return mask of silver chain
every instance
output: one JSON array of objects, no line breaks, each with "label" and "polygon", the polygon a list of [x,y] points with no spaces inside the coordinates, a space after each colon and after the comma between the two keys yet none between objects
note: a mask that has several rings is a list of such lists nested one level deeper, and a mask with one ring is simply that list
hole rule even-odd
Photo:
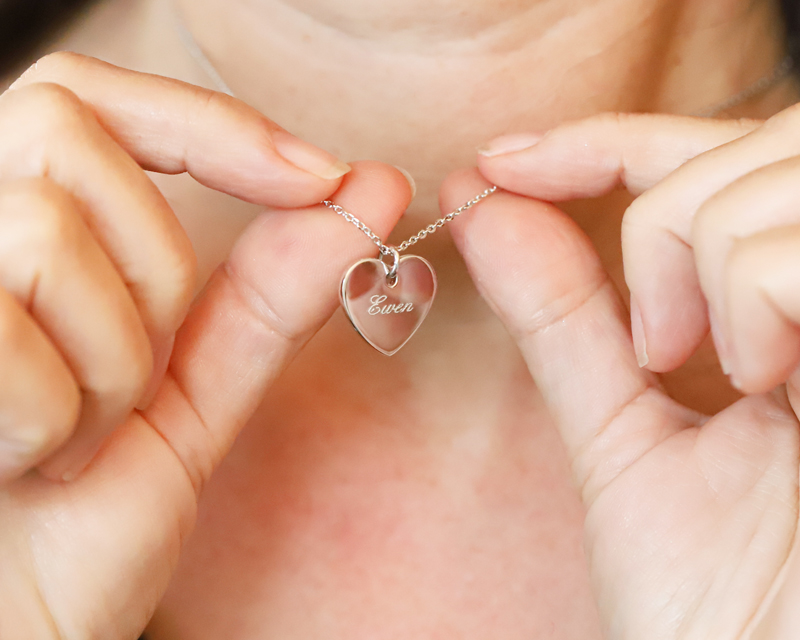
[{"label": "silver chain", "polygon": [[[434,233],[462,213],[497,191],[498,187],[492,186],[448,214],[432,223],[395,247],[399,254],[426,237]],[[367,236],[379,249],[381,254],[388,256],[392,254],[391,246],[384,244],[380,237],[372,231],[369,227],[353,214],[347,211],[341,206],[329,200],[324,200],[323,204],[355,226]]]},{"label": "silver chain", "polygon": [[795,66],[794,56],[790,53],[775,67],[769,72],[738,93],[701,111],[691,114],[697,117],[712,118],[766,92],[789,75]]}]

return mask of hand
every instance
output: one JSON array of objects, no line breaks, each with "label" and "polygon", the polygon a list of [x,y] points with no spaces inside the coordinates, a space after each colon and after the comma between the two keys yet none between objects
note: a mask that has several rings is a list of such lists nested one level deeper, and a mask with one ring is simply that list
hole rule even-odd
[{"label": "hand", "polygon": [[[385,236],[411,200],[410,186],[397,170],[377,163],[356,163],[348,176],[335,158],[295,138],[236,99],[170,80],[134,73],[79,56],[62,54],[45,58],[0,98],[0,636],[4,640],[62,638],[131,639],[142,631],[161,596],[194,521],[198,493],[275,377],[336,308],[339,278],[348,264],[375,251],[370,241],[316,202],[331,195]],[[143,169],[171,173],[189,171],[200,183],[253,202],[295,210],[264,212],[249,227],[188,312],[194,284],[194,256],[184,232]]]},{"label": "hand", "polygon": [[[500,138],[493,147],[518,150],[479,157],[480,172],[456,174],[443,187],[443,211],[493,182],[508,191],[490,198],[454,224],[455,239],[481,292],[513,334],[564,438],[587,510],[585,536],[590,571],[608,638],[633,640],[795,638],[800,634],[800,565],[797,558],[798,505],[800,316],[800,109],[794,107],[767,121],[711,121],[681,117],[605,115],[559,127],[543,136]],[[623,184],[637,197],[624,216],[622,234],[625,277],[631,291],[634,346],[626,310],[586,235],[551,202],[600,196]],[[710,316],[723,365],[747,396],[713,417],[698,415],[665,395],[655,373],[677,368],[696,350],[709,328]]]}]

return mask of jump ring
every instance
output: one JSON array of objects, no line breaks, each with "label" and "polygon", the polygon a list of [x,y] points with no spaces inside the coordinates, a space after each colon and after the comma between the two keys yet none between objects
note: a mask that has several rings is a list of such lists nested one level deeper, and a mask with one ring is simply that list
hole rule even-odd
[{"label": "jump ring", "polygon": [[391,256],[392,260],[391,266],[384,261],[384,255],[382,252],[380,258],[386,271],[386,277],[388,281],[392,281],[396,279],[400,256],[398,250],[393,246],[387,245],[389,252],[388,256]]}]

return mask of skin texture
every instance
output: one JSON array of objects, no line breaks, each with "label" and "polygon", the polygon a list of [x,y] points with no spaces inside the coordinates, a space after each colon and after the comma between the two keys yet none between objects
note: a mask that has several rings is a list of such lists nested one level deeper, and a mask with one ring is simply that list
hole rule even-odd
[{"label": "skin texture", "polygon": [[[185,19],[238,93],[283,126],[334,154],[313,151],[240,102],[69,56],[45,59],[1,99],[10,131],[30,112],[35,123],[84,118],[68,127],[51,125],[56,132],[79,133],[67,173],[42,173],[59,147],[34,148],[30,167],[4,201],[72,221],[73,241],[7,245],[8,265],[29,254],[46,258],[29,268],[58,276],[71,255],[88,286],[101,280],[103,258],[113,265],[105,287],[128,301],[131,318],[106,320],[151,347],[113,408],[126,418],[96,420],[99,433],[117,427],[85,470],[68,449],[85,437],[74,390],[87,387],[68,359],[69,334],[51,336],[45,312],[28,304],[35,278],[3,281],[6,327],[22,327],[31,346],[14,353],[33,379],[61,390],[63,410],[49,417],[34,454],[11,456],[1,502],[0,636],[133,638],[151,617],[149,636],[163,638],[747,638],[796,637],[797,428],[792,380],[788,387],[731,404],[737,397],[705,345],[682,369],[667,377],[658,373],[683,365],[705,337],[709,301],[731,370],[745,392],[763,392],[787,379],[798,363],[792,203],[797,115],[791,109],[764,124],[756,120],[713,123],[669,117],[604,117],[555,128],[563,120],[610,109],[654,109],[690,113],[738,91],[782,57],[774,7],[767,3],[476,3],[454,21],[447,4],[310,3],[185,3]],[[492,182],[506,189],[427,242],[419,250],[437,266],[441,296],[420,334],[390,361],[359,342],[339,313],[297,354],[335,309],[337,282],[346,265],[374,250],[354,229],[313,204],[330,194],[385,238],[399,219],[398,238],[440,214],[434,203],[441,181],[457,166],[475,164],[474,147],[499,133],[552,130],[539,143],[513,153],[482,153],[476,170],[456,172],[442,184],[441,211],[450,211]],[[203,84],[204,79],[170,29],[165,3],[108,3],[82,24],[63,44],[110,60]],[[160,321],[146,305],[170,281],[142,250],[140,288],[134,265],[115,258],[113,234],[143,233],[149,223],[153,248],[183,265]],[[88,180],[97,174],[92,161],[131,177],[116,190],[131,212],[84,232],[77,220],[103,220],[105,180]],[[795,97],[792,82],[743,107],[743,114],[766,117]],[[419,179],[417,203],[405,178],[385,163],[354,163],[346,177],[335,158],[371,157],[405,166]],[[635,349],[624,301],[629,282],[639,310],[634,314]],[[164,199],[147,182],[141,169],[185,176],[152,176]],[[682,240],[674,254],[661,250],[664,238]],[[77,477],[53,483],[67,468]],[[36,396],[20,412],[39,409]]]}]

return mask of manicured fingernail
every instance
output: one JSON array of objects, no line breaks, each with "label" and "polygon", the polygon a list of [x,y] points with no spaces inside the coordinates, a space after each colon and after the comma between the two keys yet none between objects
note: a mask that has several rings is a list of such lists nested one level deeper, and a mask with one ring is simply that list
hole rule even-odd
[{"label": "manicured fingernail", "polygon": [[731,375],[730,355],[721,330],[720,325],[714,311],[709,307],[709,320],[712,337],[718,357],[722,371],[726,375]]},{"label": "manicured fingernail", "polygon": [[285,159],[295,166],[320,178],[328,180],[338,179],[350,171],[351,167],[332,154],[300,139],[285,131],[275,131],[272,137],[276,151]]},{"label": "manicured fingernail", "polygon": [[136,406],[136,410],[144,411],[150,404],[155,396],[163,381],[164,376],[168,367],[174,344],[175,336],[173,335],[169,340],[154,353],[153,373],[147,388]]},{"label": "manicured fingernail", "polygon": [[478,153],[485,157],[493,157],[516,152],[533,147],[541,141],[544,136],[542,133],[522,133],[501,136],[478,148]]},{"label": "manicured fingernail", "polygon": [[632,296],[630,301],[631,307],[631,331],[638,364],[641,367],[645,367],[649,362],[649,357],[647,353],[646,340],[641,312],[636,299]]},{"label": "manicured fingernail", "polygon": [[411,188],[412,194],[412,200],[416,196],[417,190],[416,184],[414,179],[409,172],[400,166],[394,165],[394,168],[401,172],[406,179],[409,184]]}]

